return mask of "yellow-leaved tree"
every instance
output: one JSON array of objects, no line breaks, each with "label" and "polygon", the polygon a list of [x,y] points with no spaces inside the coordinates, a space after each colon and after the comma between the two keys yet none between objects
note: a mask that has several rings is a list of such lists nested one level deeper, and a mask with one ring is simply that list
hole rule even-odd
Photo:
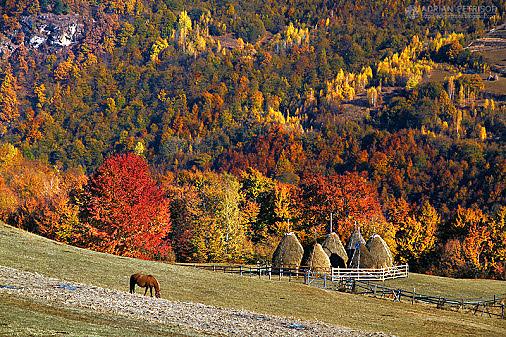
[{"label": "yellow-leaved tree", "polygon": [[241,191],[241,185],[237,179],[231,175],[208,172],[182,172],[174,182],[169,183],[166,188],[172,200],[171,211],[172,221],[174,230],[175,252],[179,260],[186,261],[209,262],[241,262],[249,258],[252,247],[246,235],[247,223],[242,211],[244,196]]},{"label": "yellow-leaved tree", "polygon": [[13,75],[9,67],[7,69],[2,80],[0,86],[0,136],[5,134],[15,125],[19,118],[20,114],[19,114],[17,94],[16,95],[17,87],[16,79]]},{"label": "yellow-leaved tree", "polygon": [[387,219],[395,225],[398,229],[396,234],[397,248],[398,253],[397,258],[401,263],[416,263],[434,248],[436,231],[441,221],[440,216],[434,208],[428,201],[424,201],[419,210],[415,209],[402,198],[395,200],[389,202],[387,213]]}]

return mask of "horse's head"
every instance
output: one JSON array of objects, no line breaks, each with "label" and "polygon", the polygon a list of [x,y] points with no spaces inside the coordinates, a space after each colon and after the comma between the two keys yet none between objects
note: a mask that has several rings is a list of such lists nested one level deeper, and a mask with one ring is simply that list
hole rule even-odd
[{"label": "horse's head", "polygon": [[155,277],[150,275],[151,279],[150,281],[152,285],[155,289],[155,296],[156,298],[160,298],[160,286],[158,281]]}]

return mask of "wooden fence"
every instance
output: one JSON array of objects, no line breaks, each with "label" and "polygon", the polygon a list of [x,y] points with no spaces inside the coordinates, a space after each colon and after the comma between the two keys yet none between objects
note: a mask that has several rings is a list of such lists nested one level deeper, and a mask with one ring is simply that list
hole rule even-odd
[{"label": "wooden fence", "polygon": [[427,295],[401,289],[390,288],[372,281],[381,281],[401,277],[408,277],[409,271],[408,265],[404,265],[380,269],[357,269],[333,268],[328,272],[313,272],[308,267],[292,268],[274,268],[270,266],[219,265],[199,264],[188,264],[180,263],[180,265],[218,272],[236,274],[247,277],[265,277],[273,279],[303,280],[305,284],[327,289],[385,298],[389,298],[396,302],[408,301],[413,304],[418,303],[432,304],[441,309],[464,310],[471,311],[474,315],[478,314],[498,317],[505,319],[505,308],[506,294],[496,295],[491,299],[458,299]]},{"label": "wooden fence", "polygon": [[309,269],[307,267],[293,268],[276,268],[266,265],[249,266],[247,265],[214,265],[198,264],[178,263],[178,265],[194,267],[195,268],[233,274],[238,274],[242,276],[253,277],[266,277],[270,279],[275,278],[281,279],[287,277],[290,282],[292,278],[302,279]]},{"label": "wooden fence", "polygon": [[350,279],[365,281],[383,281],[391,279],[400,278],[404,278],[408,277],[409,271],[409,267],[407,264],[385,268],[376,269],[350,268],[331,268],[331,282],[337,282],[341,280]]},{"label": "wooden fence", "polygon": [[327,271],[313,272],[308,266],[302,266],[298,268],[277,268],[266,265],[249,266],[239,265],[220,265],[198,264],[180,264],[178,265],[189,266],[200,269],[216,271],[227,273],[239,274],[242,276],[257,276],[259,277],[266,276],[270,278],[275,277],[281,278],[282,277],[305,277],[305,284],[311,284],[310,280],[315,278],[320,279],[326,278],[331,282],[337,282],[344,279],[353,279],[365,281],[382,281],[397,278],[408,277],[409,271],[409,267],[407,264],[388,268],[374,269],[340,268],[331,268]]},{"label": "wooden fence", "polygon": [[[412,291],[387,287],[381,284],[351,279],[342,279],[332,284],[333,289],[352,293],[392,299],[394,302],[407,301],[413,304],[418,303],[422,303],[434,305],[440,309],[449,309],[458,311],[463,310],[471,311],[474,314],[488,315],[490,317],[496,316],[505,319],[505,306],[506,294],[495,295],[490,299],[461,299],[449,298],[441,296],[433,296],[416,293],[415,289]],[[323,281],[319,283],[328,288],[328,282]]]}]

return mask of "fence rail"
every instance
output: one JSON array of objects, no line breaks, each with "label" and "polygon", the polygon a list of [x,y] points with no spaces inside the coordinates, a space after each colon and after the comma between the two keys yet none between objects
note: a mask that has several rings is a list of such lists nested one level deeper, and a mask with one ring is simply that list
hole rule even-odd
[{"label": "fence rail", "polygon": [[371,295],[375,297],[391,298],[394,302],[407,301],[413,304],[418,303],[432,304],[441,309],[445,308],[459,311],[464,310],[471,311],[474,315],[478,314],[485,315],[498,317],[505,319],[505,306],[506,294],[495,295],[490,299],[463,299],[449,298],[441,296],[434,296],[416,293],[415,289],[412,291],[387,287],[380,284],[357,280],[342,280],[337,283],[337,288],[342,291],[352,292],[356,294]]},{"label": "fence rail", "polygon": [[346,279],[351,279],[365,281],[383,281],[391,279],[408,277],[409,271],[409,266],[407,264],[385,268],[376,269],[340,268],[331,268],[331,282],[337,282]]},{"label": "fence rail", "polygon": [[218,265],[179,263],[179,265],[225,273],[229,273],[252,277],[267,277],[271,279],[294,279],[303,280],[305,284],[330,289],[352,293],[392,299],[394,302],[407,301],[413,303],[422,303],[433,305],[440,309],[463,310],[469,311],[476,315],[505,318],[505,308],[506,294],[496,295],[491,299],[462,299],[448,298],[441,296],[434,296],[416,293],[414,289],[410,291],[385,286],[375,282],[402,277],[408,277],[409,271],[409,265],[402,265],[389,268],[377,269],[363,269],[333,268],[327,272],[313,272],[308,267],[292,268],[276,268],[266,265],[262,266],[232,265]]},{"label": "fence rail", "polygon": [[303,278],[309,269],[308,267],[292,268],[277,268],[266,265],[249,266],[247,265],[214,265],[198,264],[180,263],[177,265],[187,266],[205,270],[234,274],[238,274],[242,276],[257,277],[268,277],[269,279],[276,278],[280,279],[283,278],[288,278],[289,282],[293,278]]},{"label": "fence rail", "polygon": [[246,265],[230,265],[188,264],[181,263],[178,265],[190,266],[195,268],[249,276],[271,276],[286,277],[319,277],[325,274],[329,281],[334,282],[345,279],[354,279],[364,281],[382,281],[397,278],[408,277],[409,273],[409,265],[401,265],[388,268],[374,269],[338,268],[331,268],[325,271],[313,272],[308,266],[302,266],[298,268],[278,268],[267,265],[248,266]]}]

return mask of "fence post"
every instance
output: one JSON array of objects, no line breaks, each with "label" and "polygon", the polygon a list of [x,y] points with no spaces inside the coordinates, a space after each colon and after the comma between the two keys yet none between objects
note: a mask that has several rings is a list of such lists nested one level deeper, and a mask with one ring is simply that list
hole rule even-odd
[{"label": "fence post", "polygon": [[249,267],[249,276],[252,277],[252,267]]},{"label": "fence post", "polygon": [[412,305],[413,303],[414,305],[416,294],[416,288],[413,288]]},{"label": "fence post", "polygon": [[290,267],[289,272],[289,282],[291,282],[292,270]]},{"label": "fence post", "polygon": [[501,304],[501,318],[504,319],[504,309],[505,305],[503,304]]},{"label": "fence post", "polygon": [[376,283],[374,286],[374,292],[373,290],[374,297],[376,297],[377,287]]},{"label": "fence post", "polygon": [[327,273],[324,273],[324,289],[326,289],[327,283]]},{"label": "fence post", "polygon": [[242,265],[240,267],[240,276],[243,276]]},{"label": "fence post", "polygon": [[398,290],[394,290],[393,295],[394,293],[394,302],[400,302],[400,296],[401,292],[400,289],[396,289]]},{"label": "fence post", "polygon": [[271,279],[272,271],[272,267],[268,267],[269,279],[270,281]]},{"label": "fence post", "polygon": [[217,271],[216,270],[216,266],[214,264],[213,266],[213,272]]},{"label": "fence post", "polygon": [[439,302],[437,306],[437,307],[442,309],[442,307],[443,309],[446,301],[446,298],[439,296]]}]

